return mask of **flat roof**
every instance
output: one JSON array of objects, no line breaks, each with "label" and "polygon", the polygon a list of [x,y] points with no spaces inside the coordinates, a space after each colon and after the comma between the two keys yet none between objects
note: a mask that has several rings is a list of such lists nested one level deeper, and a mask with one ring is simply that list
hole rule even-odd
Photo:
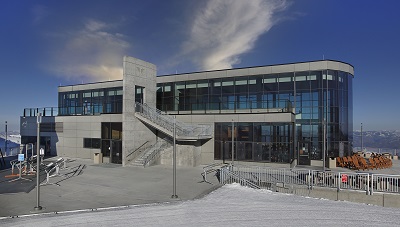
[{"label": "flat roof", "polygon": [[[328,60],[319,60],[300,62],[289,63],[247,67],[227,69],[214,70],[191,72],[187,73],[171,74],[159,75],[156,77],[157,83],[181,81],[185,81],[207,79],[253,75],[268,74],[305,71],[320,70],[325,70],[329,69],[334,70],[338,70],[350,73],[354,76],[354,66],[348,63],[342,61],[326,59]],[[123,80],[115,80],[111,81],[103,81],[80,84],[60,86],[58,88],[59,92],[74,91],[92,89],[98,89],[118,86],[122,86]]]}]

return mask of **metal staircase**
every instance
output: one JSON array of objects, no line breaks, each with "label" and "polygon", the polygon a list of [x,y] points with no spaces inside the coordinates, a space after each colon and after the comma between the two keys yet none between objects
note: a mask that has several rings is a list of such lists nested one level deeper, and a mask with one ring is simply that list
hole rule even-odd
[{"label": "metal staircase", "polygon": [[[175,120],[172,116],[165,113],[153,107],[148,106],[147,104],[143,104],[136,102],[135,105],[135,115],[138,119],[152,127],[158,130],[171,137],[173,137],[174,121]],[[208,139],[212,138],[212,130],[211,125],[192,124],[188,124],[181,122],[176,121],[176,139],[182,141],[195,141],[204,139]]]}]

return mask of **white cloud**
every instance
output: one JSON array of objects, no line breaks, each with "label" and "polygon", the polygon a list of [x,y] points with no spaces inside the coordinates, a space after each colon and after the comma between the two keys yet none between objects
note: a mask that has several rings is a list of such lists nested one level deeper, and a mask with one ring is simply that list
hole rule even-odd
[{"label": "white cloud", "polygon": [[98,81],[103,80],[109,80],[122,79],[122,58],[124,54],[131,45],[125,40],[123,34],[108,32],[114,28],[114,25],[95,20],[88,20],[80,30],[66,34],[62,45],[54,52],[52,57],[50,71],[59,76],[65,77],[69,79],[85,79]]},{"label": "white cloud", "polygon": [[193,55],[194,63],[203,70],[210,70],[232,68],[231,66],[240,62],[239,56],[251,50],[260,36],[266,32],[275,24],[278,19],[274,18],[274,14],[287,8],[288,4],[285,0],[253,0],[249,1],[227,0],[209,0],[204,9],[198,12],[192,25],[190,38],[184,45],[184,55]]}]

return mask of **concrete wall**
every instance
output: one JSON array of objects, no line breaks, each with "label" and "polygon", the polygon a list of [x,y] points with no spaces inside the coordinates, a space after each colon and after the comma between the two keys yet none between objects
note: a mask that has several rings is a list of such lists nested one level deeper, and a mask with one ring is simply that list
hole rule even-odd
[{"label": "concrete wall", "polygon": [[[350,190],[342,190],[338,191],[337,189],[331,188],[320,188],[316,187],[311,190],[305,189],[298,190],[294,189],[292,193],[303,196],[307,196],[315,198],[322,198],[332,200],[347,201],[352,202],[369,204],[386,207],[391,207],[400,208],[400,194],[376,193],[367,196],[366,192]],[[283,188],[277,188],[277,191],[284,192],[289,192]]]},{"label": "concrete wall", "polygon": [[122,162],[124,166],[126,163],[126,156],[139,147],[147,141],[151,144],[154,144],[156,140],[156,134],[154,130],[145,125],[135,117],[135,86],[139,86],[144,87],[144,103],[155,108],[156,104],[156,66],[150,63],[131,57],[125,56],[123,60],[123,107],[122,122],[123,126],[122,153]]},{"label": "concrete wall", "polygon": [[[194,167],[200,165],[202,160],[201,156],[202,154],[200,141],[195,141],[197,142],[181,142],[177,144],[176,148],[177,156],[176,154],[177,160],[177,166]],[[162,155],[161,153],[160,159],[158,163],[164,165],[173,165],[173,148],[171,145],[171,147],[163,151]]]},{"label": "concrete wall", "polygon": [[[103,115],[75,116],[43,117],[42,118],[42,123],[51,122],[63,122],[63,127],[62,132],[41,132],[41,136],[46,136],[51,137],[51,155],[55,155],[74,158],[78,158],[93,159],[94,152],[99,152],[101,149],[95,149],[83,148],[83,138],[101,138],[101,122],[122,122],[122,114],[101,114]],[[37,125],[36,122],[36,117],[21,117],[21,135],[28,136],[36,136]]]},{"label": "concrete wall", "polygon": [[75,157],[80,158],[93,159],[94,152],[100,152],[102,149],[95,149],[83,148],[83,138],[101,138],[101,122],[122,122],[122,114],[102,114],[102,115],[90,116],[64,116],[56,117],[56,121],[63,122],[63,133],[57,133],[58,138],[57,147],[57,152],[59,156]]}]

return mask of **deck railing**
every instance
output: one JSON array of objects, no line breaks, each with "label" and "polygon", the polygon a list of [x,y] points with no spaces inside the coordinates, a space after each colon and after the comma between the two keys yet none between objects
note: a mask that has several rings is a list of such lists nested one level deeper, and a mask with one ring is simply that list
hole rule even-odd
[{"label": "deck railing", "polygon": [[[155,124],[160,126],[173,133],[174,125],[174,118],[170,115],[166,114],[159,110],[155,108],[151,107],[146,104],[143,104],[136,102],[135,107],[135,111],[142,116]],[[206,138],[212,136],[212,130],[210,125],[192,124],[186,124],[182,122],[176,121],[176,132],[177,136],[183,137],[187,137]]]},{"label": "deck railing", "polygon": [[372,194],[375,192],[396,193],[400,193],[400,175],[379,174],[355,172],[347,172],[321,171],[306,169],[292,169],[280,168],[278,169],[262,167],[254,167],[235,165],[234,166],[222,167],[221,170],[221,183],[223,184],[235,182],[240,183],[239,180],[231,176],[232,172],[242,180],[244,179],[263,188],[270,188],[271,184],[275,185],[279,183],[283,185],[296,185],[307,186],[307,188],[312,189],[316,187],[335,188],[338,190],[347,189],[351,190],[364,191],[368,194]]}]

